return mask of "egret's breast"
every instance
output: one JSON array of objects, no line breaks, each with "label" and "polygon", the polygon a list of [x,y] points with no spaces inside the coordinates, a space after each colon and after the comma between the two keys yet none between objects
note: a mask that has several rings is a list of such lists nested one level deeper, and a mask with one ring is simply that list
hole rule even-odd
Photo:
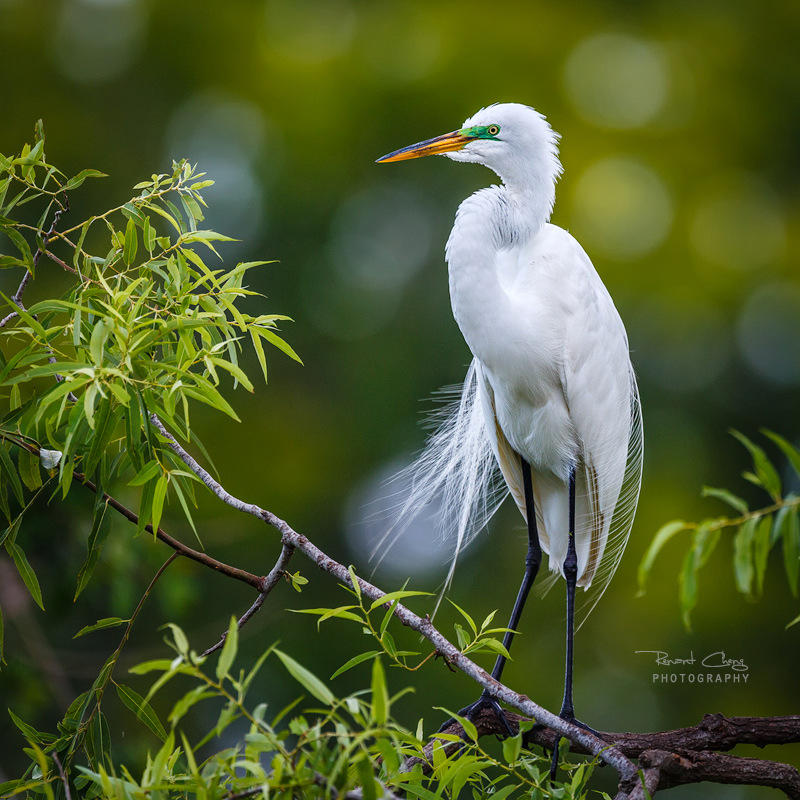
[{"label": "egret's breast", "polygon": [[496,248],[487,247],[485,238],[478,246],[476,229],[467,227],[459,237],[458,223],[448,246],[451,298],[455,318],[473,354],[481,360],[495,396],[497,421],[513,448],[533,464],[559,473],[575,457],[575,436],[565,401],[561,382],[564,339],[564,309],[560,300],[558,266],[542,252],[536,241]]}]

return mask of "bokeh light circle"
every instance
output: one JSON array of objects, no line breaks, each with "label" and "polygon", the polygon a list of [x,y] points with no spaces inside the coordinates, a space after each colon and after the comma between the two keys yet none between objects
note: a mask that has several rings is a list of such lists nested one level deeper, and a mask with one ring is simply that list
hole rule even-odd
[{"label": "bokeh light circle", "polygon": [[425,262],[430,252],[431,238],[430,214],[423,195],[402,184],[395,183],[377,185],[363,190],[352,196],[339,208],[333,222],[330,251],[335,270],[344,282],[378,290],[388,290],[400,287],[409,281]]},{"label": "bokeh light circle", "polygon": [[756,289],[747,300],[739,316],[737,333],[740,350],[750,367],[760,376],[778,384],[795,386],[800,385],[800,283],[786,281],[767,284]]},{"label": "bokeh light circle", "polygon": [[620,129],[637,128],[647,123],[660,112],[666,100],[669,86],[668,62],[660,46],[632,36],[618,33],[602,33],[586,38],[577,45],[565,62],[564,79],[566,93],[580,114],[595,125]]},{"label": "bokeh light circle", "polygon": [[729,176],[719,180],[700,196],[690,227],[690,237],[692,245],[701,258],[717,266],[742,270],[755,269],[772,263],[782,255],[786,238],[783,212],[777,197],[765,183],[754,176],[741,174]]},{"label": "bokeh light circle", "polygon": [[651,168],[629,157],[614,157],[599,161],[590,166],[577,181],[573,199],[573,227],[582,243],[590,251],[606,257],[621,260],[635,259],[651,251],[661,244],[669,232],[673,216],[671,200],[663,181]]},{"label": "bokeh light circle", "polygon": [[[251,241],[258,235],[263,234],[266,223],[263,186],[258,169],[267,137],[267,123],[257,105],[224,93],[209,91],[193,95],[177,108],[170,119],[166,134],[166,153],[169,159],[186,158],[201,165],[215,184],[203,192],[208,196],[210,208],[204,226],[223,232],[243,242]],[[228,252],[242,246],[231,242]],[[270,149],[274,151],[275,143],[270,140]]]},{"label": "bokeh light circle", "polygon": [[326,0],[325,4],[311,0],[268,0],[265,9],[265,33],[271,47],[288,59],[313,64],[327,61],[348,49],[353,38],[358,18],[352,3],[347,0]]},{"label": "bokeh light circle", "polygon": [[146,23],[146,12],[141,0],[66,0],[60,6],[55,22],[53,52],[59,71],[73,82],[85,84],[101,84],[115,79],[129,68],[141,51]]},{"label": "bokeh light circle", "polygon": [[635,344],[634,359],[638,369],[651,381],[670,391],[681,392],[696,391],[711,385],[720,375],[729,362],[732,348],[732,335],[723,315],[719,310],[700,297],[689,293],[675,297],[653,296],[643,299],[631,319],[629,327],[631,339]]}]

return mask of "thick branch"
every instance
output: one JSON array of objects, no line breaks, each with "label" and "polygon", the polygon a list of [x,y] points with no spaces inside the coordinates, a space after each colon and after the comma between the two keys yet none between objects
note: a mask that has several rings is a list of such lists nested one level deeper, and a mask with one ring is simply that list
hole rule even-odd
[{"label": "thick branch", "polygon": [[[776,762],[720,754],[742,743],[762,746],[800,742],[800,715],[769,717],[725,717],[720,714],[709,714],[696,726],[651,733],[600,732],[600,738],[613,745],[627,757],[637,759],[644,774],[646,787],[651,796],[657,790],[682,784],[706,781],[729,784],[744,784],[770,786],[781,790],[794,800],[800,799],[800,775],[794,767]],[[506,735],[505,729],[493,710],[486,708],[473,720],[479,735]],[[559,737],[552,729],[537,725],[525,735],[526,745],[539,745],[550,751]],[[403,770],[409,770],[419,763],[426,772],[432,762],[432,752],[436,742],[432,741],[425,747],[425,758],[408,758]],[[640,785],[618,794],[618,800],[646,800]],[[512,731],[518,731],[520,722],[527,718],[506,711],[505,716]],[[462,737],[464,729],[455,721],[443,732]],[[440,743],[449,754],[460,746],[457,742]],[[586,754],[586,749],[574,745],[572,751]]]},{"label": "thick branch", "polygon": [[650,792],[690,783],[708,782],[767,786],[781,790],[792,800],[800,800],[800,773],[792,766],[778,762],[706,752],[694,752],[682,753],[659,750],[647,750],[640,756],[639,763],[647,772],[658,771],[659,781]]},{"label": "thick branch", "polygon": [[[464,655],[435,628],[428,617],[421,618],[399,602],[395,607],[394,614],[402,624],[422,634],[449,663],[462,671],[498,699],[549,726],[562,735],[600,757],[617,770],[624,782],[632,784],[637,780],[636,769],[627,757],[590,733],[560,718],[532,701],[525,695],[516,692],[495,680],[491,675]],[[254,504],[247,503],[233,496],[202,467],[174,438],[155,414],[150,414],[150,420],[166,440],[168,445],[220,500],[238,510],[258,518],[280,531],[283,544],[291,545],[309,558],[320,568],[347,584],[351,582],[350,574],[346,567],[331,558],[301,534],[293,530],[289,524],[274,514]],[[358,578],[359,587],[364,595],[372,600],[379,600],[385,593],[364,579]]]}]

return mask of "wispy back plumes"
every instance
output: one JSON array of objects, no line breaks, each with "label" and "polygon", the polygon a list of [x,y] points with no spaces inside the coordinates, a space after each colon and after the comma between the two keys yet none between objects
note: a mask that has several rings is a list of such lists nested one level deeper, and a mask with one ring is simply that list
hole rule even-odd
[{"label": "wispy back plumes", "polygon": [[476,362],[472,361],[462,386],[440,392],[442,396],[455,395],[455,399],[432,416],[434,430],[418,458],[390,481],[409,487],[395,507],[396,517],[375,548],[373,556],[378,564],[397,543],[411,522],[433,502],[439,499],[441,506],[437,527],[440,535],[454,539],[455,545],[450,566],[434,611],[438,608],[444,593],[451,584],[457,561],[462,549],[489,521],[508,493],[487,436],[478,391]]}]

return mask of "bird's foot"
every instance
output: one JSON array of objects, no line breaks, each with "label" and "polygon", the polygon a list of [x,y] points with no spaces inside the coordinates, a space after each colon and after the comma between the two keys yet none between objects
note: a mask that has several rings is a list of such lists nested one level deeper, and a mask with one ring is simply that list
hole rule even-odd
[{"label": "bird's foot", "polygon": [[[562,710],[558,717],[596,736],[600,737],[600,734],[595,730],[575,717],[573,712]],[[561,736],[555,740],[552,754],[550,774],[550,782],[555,781],[557,774]]]},{"label": "bird's foot", "polygon": [[[498,701],[490,695],[483,693],[477,701],[463,708],[458,712],[458,716],[462,717],[472,722],[478,719],[482,711],[488,708],[493,710],[496,715],[500,726],[506,735],[511,736],[515,735],[509,724],[504,712]],[[451,717],[442,724],[437,732],[441,733],[458,720]]]}]

